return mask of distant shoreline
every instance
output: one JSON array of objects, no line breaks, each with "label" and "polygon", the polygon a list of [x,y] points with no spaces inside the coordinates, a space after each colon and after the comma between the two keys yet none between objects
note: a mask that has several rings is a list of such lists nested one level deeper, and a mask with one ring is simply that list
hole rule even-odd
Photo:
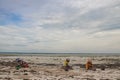
[{"label": "distant shoreline", "polygon": [[68,57],[73,56],[84,57],[88,57],[91,56],[89,57],[96,56],[120,56],[120,53],[29,53],[15,52],[0,52],[0,56],[42,56],[55,57]]}]

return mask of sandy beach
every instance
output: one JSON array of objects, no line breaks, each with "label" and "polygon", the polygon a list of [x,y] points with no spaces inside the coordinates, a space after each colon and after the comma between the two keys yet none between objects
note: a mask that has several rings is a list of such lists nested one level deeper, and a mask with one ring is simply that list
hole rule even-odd
[{"label": "sandy beach", "polygon": [[[76,57],[78,56],[71,57],[73,56],[67,57],[54,57],[36,56],[0,56],[0,80],[120,80],[120,56],[105,56],[101,57],[97,56],[98,57]],[[13,62],[16,58],[19,58],[25,61],[29,64],[29,67],[27,68],[21,68],[18,70],[17,71],[13,63]],[[73,68],[73,70],[65,71],[61,68],[63,65],[63,63],[66,58],[68,58],[70,59],[70,63],[69,63]],[[87,60],[87,59],[91,59],[96,70],[85,70],[85,64]],[[105,66],[105,70],[101,70],[101,66]]]}]

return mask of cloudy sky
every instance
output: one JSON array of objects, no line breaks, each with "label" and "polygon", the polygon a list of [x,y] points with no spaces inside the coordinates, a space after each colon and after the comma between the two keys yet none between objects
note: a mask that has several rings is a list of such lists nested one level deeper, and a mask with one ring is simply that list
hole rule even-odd
[{"label": "cloudy sky", "polygon": [[83,53],[114,53],[119,53],[120,51],[120,0],[0,0],[0,52],[6,51],[23,52],[57,52],[64,53],[62,52]]}]

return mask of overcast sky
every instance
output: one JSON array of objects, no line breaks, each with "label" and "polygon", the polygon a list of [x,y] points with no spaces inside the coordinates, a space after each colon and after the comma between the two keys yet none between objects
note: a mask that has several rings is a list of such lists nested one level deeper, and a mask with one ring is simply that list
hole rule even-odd
[{"label": "overcast sky", "polygon": [[4,51],[25,52],[58,52],[63,53],[61,52],[82,53],[119,53],[120,51],[120,0],[0,0],[0,52]]}]

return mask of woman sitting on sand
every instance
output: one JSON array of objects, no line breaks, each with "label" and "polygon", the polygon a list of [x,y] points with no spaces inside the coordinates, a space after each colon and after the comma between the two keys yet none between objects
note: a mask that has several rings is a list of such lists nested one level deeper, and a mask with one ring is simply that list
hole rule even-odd
[{"label": "woman sitting on sand", "polygon": [[64,62],[64,70],[67,71],[71,68],[69,65],[70,59],[66,59]]},{"label": "woman sitting on sand", "polygon": [[92,63],[91,59],[90,61],[89,59],[86,64],[86,70],[91,70],[93,66]]}]

